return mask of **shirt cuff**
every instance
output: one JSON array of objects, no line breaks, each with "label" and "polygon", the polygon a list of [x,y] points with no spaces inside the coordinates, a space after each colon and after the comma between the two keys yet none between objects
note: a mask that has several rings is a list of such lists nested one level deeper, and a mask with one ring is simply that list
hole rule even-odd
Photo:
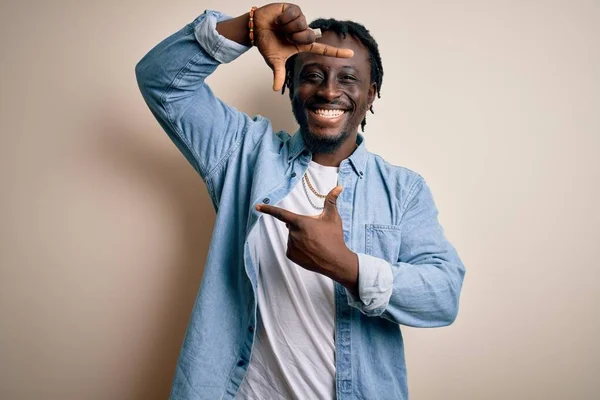
[{"label": "shirt cuff", "polygon": [[231,17],[219,12],[210,10],[206,10],[201,16],[196,19],[194,27],[194,31],[196,39],[204,50],[220,63],[227,63],[232,61],[251,48],[226,38],[218,33],[216,29],[217,23],[231,19]]},{"label": "shirt cuff", "polygon": [[365,254],[357,253],[359,264],[358,288],[359,296],[355,296],[346,289],[348,300],[348,304],[361,310],[365,315],[372,316],[379,316],[384,312],[388,305],[392,293],[393,285],[393,275],[391,265],[385,260]]}]

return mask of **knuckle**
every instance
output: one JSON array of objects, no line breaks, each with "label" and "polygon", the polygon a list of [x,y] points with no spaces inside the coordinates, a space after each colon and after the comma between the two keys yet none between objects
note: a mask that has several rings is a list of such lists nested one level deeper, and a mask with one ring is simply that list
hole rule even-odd
[{"label": "knuckle", "polygon": [[310,34],[303,36],[303,44],[307,44],[307,45],[313,42],[314,42],[315,39]]},{"label": "knuckle", "polygon": [[295,30],[293,31],[299,32],[303,30],[302,27],[302,21],[301,21],[297,19],[290,23],[290,26]]}]

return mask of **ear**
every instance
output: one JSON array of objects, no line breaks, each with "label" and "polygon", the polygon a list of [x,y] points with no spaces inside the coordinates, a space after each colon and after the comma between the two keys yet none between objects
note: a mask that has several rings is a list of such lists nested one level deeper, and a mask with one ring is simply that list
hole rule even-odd
[{"label": "ear", "polygon": [[372,106],[376,96],[377,90],[377,84],[376,82],[372,82],[369,88],[368,93],[368,104],[369,108]]}]

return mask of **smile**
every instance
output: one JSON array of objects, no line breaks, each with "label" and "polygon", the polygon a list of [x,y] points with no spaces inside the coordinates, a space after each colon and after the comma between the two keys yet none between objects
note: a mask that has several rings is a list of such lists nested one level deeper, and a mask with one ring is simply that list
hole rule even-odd
[{"label": "smile", "polygon": [[347,111],[343,110],[319,109],[311,110],[310,109],[310,113],[315,120],[319,121],[328,125],[336,124],[338,122],[342,120]]},{"label": "smile", "polygon": [[316,114],[321,117],[323,117],[329,119],[334,119],[339,117],[343,115],[347,111],[343,110],[336,110],[320,109],[319,109],[312,111]]}]

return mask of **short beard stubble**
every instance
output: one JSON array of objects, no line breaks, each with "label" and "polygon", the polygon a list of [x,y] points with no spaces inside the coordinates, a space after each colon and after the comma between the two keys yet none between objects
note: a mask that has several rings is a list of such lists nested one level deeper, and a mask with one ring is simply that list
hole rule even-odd
[{"label": "short beard stubble", "polygon": [[309,130],[308,123],[305,113],[305,107],[292,100],[292,110],[295,118],[300,127],[300,134],[302,135],[305,146],[312,154],[332,154],[339,149],[342,145],[350,136],[350,134],[347,126],[344,126],[341,133],[334,137],[320,137]]}]

